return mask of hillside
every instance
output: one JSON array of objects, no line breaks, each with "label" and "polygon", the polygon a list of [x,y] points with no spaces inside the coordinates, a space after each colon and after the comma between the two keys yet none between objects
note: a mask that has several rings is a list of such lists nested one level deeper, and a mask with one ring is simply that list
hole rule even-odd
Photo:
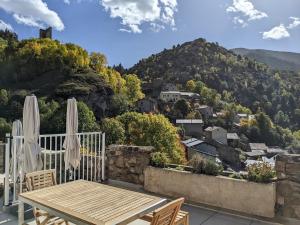
[{"label": "hillside", "polygon": [[240,48],[236,48],[231,50],[233,51],[233,52],[240,55],[245,56],[251,59],[253,59],[266,64],[270,66],[270,67],[274,69],[285,70],[296,71],[300,71],[300,53],[285,52],[279,51],[275,51],[259,49],[250,49]]},{"label": "hillside", "polygon": [[[300,124],[299,120],[300,116],[300,98],[300,75],[292,72],[275,73],[266,65],[238,55],[220,46],[216,43],[210,43],[201,38],[196,40],[175,46],[171,49],[166,49],[158,54],[154,54],[147,58],[141,60],[128,71],[138,74],[148,85],[154,87],[159,79],[163,81],[159,87],[155,86],[152,90],[157,90],[161,90],[163,83],[172,83],[184,87],[187,81],[192,79],[202,81],[209,87],[216,90],[219,94],[223,94],[225,90],[232,95],[235,101],[250,108],[254,112],[261,110],[265,111],[274,121],[278,112],[282,110],[280,117],[284,116],[288,126],[293,129],[299,129]],[[153,91],[152,95],[158,93]]]},{"label": "hillside", "polygon": [[[18,41],[16,37],[10,36],[6,37],[2,31],[0,45],[1,52],[0,65],[0,90],[7,95],[8,101],[2,112],[9,112],[3,117],[11,119],[17,119],[13,116],[17,116],[22,112],[11,106],[23,104],[25,95],[34,94],[38,97],[44,98],[47,101],[54,100],[61,103],[70,97],[75,97],[80,101],[84,101],[94,112],[99,119],[105,115],[106,106],[113,92],[111,88],[107,85],[103,78],[89,67],[89,57],[87,52],[80,47],[72,44],[62,44],[57,41],[53,41],[49,39],[33,39]],[[7,96],[1,96],[2,98]]]}]

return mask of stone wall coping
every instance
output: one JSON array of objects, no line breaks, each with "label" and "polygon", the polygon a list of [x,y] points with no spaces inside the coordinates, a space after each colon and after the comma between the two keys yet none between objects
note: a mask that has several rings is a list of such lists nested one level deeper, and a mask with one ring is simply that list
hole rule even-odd
[{"label": "stone wall coping", "polygon": [[162,168],[150,166],[148,166],[148,167],[156,169],[160,169],[174,172],[190,174],[197,176],[208,177],[212,177],[217,179],[221,179],[232,180],[238,182],[248,183],[252,183],[260,185],[271,185],[269,184],[275,185],[276,183],[275,181],[266,183],[262,183],[250,181],[245,179],[238,179],[225,176],[221,175],[214,176],[212,175],[201,174],[195,173],[188,171],[182,171],[171,168]]},{"label": "stone wall coping", "polygon": [[150,153],[154,151],[156,149],[152,146],[142,146],[126,145],[120,145],[112,144],[114,145],[109,145],[108,148],[109,151],[136,151]]}]

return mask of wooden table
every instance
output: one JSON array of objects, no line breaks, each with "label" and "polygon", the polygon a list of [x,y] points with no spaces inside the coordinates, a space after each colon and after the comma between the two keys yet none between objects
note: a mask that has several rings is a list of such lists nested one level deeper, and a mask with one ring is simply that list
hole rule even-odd
[{"label": "wooden table", "polygon": [[78,225],[89,224],[102,225],[125,224],[135,220],[161,206],[166,200],[161,198],[137,192],[127,190],[106,185],[82,180],[79,180],[34,191],[23,193],[19,195],[19,224],[24,224],[24,202],[30,205],[46,211],[52,215],[57,216]]}]

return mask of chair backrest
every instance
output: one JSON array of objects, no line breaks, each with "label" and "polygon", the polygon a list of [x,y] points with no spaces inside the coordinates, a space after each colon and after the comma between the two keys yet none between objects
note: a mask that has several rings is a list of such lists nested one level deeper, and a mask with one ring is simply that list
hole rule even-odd
[{"label": "chair backrest", "polygon": [[181,206],[183,203],[184,202],[184,198],[180,198],[178,199],[173,201],[158,209],[153,212],[153,218],[151,222],[151,225],[173,225],[175,221],[177,215],[180,210]]},{"label": "chair backrest", "polygon": [[44,170],[42,171],[38,171],[25,174],[26,180],[27,189],[30,191],[36,190],[56,185],[56,175],[55,170]]}]

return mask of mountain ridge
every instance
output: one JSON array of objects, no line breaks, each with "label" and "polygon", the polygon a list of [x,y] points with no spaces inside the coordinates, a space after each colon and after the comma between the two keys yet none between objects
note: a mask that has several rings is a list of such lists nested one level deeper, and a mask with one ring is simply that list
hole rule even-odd
[{"label": "mountain ridge", "polygon": [[255,49],[239,48],[235,48],[233,49],[229,49],[232,51],[236,54],[238,54],[258,61],[264,63],[268,65],[273,69],[286,70],[296,71],[300,71],[300,53],[294,52],[284,51],[280,51],[261,49]]}]

